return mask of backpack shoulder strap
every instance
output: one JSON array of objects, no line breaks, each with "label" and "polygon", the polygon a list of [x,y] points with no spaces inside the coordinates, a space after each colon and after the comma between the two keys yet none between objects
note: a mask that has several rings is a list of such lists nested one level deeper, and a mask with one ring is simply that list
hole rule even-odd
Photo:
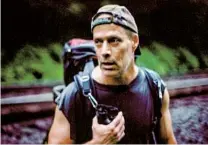
[{"label": "backpack shoulder strap", "polygon": [[84,71],[74,76],[74,81],[77,87],[79,92],[84,96],[88,98],[94,108],[96,108],[98,103],[97,104],[97,100],[93,97],[92,92],[93,90],[94,92],[94,87],[92,81],[91,82],[91,77],[90,75],[94,67],[94,65],[92,59],[91,59],[87,62],[86,63],[84,69]]},{"label": "backpack shoulder strap", "polygon": [[[90,73],[91,73],[94,67],[94,64],[92,59],[90,59],[85,65],[84,70],[83,72],[79,72],[79,74],[75,75],[74,78],[74,82],[70,83],[66,88],[64,85],[54,87],[53,89],[54,97],[54,102],[56,103],[60,110],[62,110],[66,116],[67,117],[68,112],[71,100],[73,100],[73,98],[77,92],[80,93],[89,99],[94,108],[95,107],[97,106],[97,102],[95,98],[92,95],[93,87],[91,81]],[[69,104],[66,104],[67,103]]]},{"label": "backpack shoulder strap", "polygon": [[150,70],[146,68],[143,68],[143,69],[145,73],[146,79],[147,77],[148,85],[150,86],[151,92],[155,97],[152,99],[155,99],[155,103],[157,103],[153,105],[155,106],[154,108],[156,117],[160,118],[161,117],[161,113],[160,110],[162,106],[162,83],[160,78],[158,74],[153,71]]},{"label": "backpack shoulder strap", "polygon": [[154,143],[159,143],[159,137],[158,133],[159,133],[157,129],[155,128],[159,129],[158,128],[160,121],[160,119],[162,115],[161,113],[162,101],[162,82],[158,74],[155,72],[146,68],[142,68],[142,69],[144,72],[148,82],[148,84],[150,87],[151,92],[153,97],[154,109],[154,113],[152,127],[152,135]]}]

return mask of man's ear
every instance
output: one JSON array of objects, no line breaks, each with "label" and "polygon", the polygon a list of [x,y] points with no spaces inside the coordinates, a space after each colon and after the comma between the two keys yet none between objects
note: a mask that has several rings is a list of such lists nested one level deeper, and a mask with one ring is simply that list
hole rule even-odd
[{"label": "man's ear", "polygon": [[139,36],[137,34],[133,34],[132,37],[132,43],[134,53],[137,48],[139,44]]}]

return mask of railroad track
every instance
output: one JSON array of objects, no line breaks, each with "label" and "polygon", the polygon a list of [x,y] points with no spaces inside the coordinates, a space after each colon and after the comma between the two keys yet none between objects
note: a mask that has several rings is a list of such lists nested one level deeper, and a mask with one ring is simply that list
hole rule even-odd
[{"label": "railroad track", "polygon": [[[19,86],[2,87],[1,90],[2,95],[1,100],[1,113],[2,119],[1,123],[4,124],[8,124],[12,122],[25,120],[26,119],[31,119],[35,117],[37,118],[39,117],[52,115],[54,111],[55,105],[53,102],[53,94],[52,92],[54,85],[49,84],[51,85],[25,86]],[[193,95],[204,94],[208,92],[208,74],[205,73],[200,75],[199,74],[195,75],[188,75],[188,77],[170,78],[165,78],[165,82],[169,91],[170,95],[171,98],[178,97],[182,97],[190,95]]]}]

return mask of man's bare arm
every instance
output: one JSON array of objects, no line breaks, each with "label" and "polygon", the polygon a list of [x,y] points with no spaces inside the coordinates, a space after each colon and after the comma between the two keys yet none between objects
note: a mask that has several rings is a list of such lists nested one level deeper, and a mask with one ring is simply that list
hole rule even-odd
[{"label": "man's bare arm", "polygon": [[62,112],[62,111],[59,110],[57,106],[55,110],[55,114],[54,118],[53,123],[49,132],[48,141],[49,144],[72,144],[73,142],[74,141],[70,139],[70,125],[68,121]]},{"label": "man's bare arm", "polygon": [[[93,121],[92,130],[93,134],[93,138],[85,144],[99,144],[103,143],[106,144],[110,143],[109,144],[115,143],[121,140],[124,136],[125,135],[124,130],[125,130],[124,123],[124,118],[121,112],[117,115],[117,116],[110,124],[106,126],[101,124],[98,124],[97,117],[94,117]],[[55,115],[54,118],[52,126],[49,133],[48,142],[50,144],[73,144],[74,142],[70,137],[70,125],[68,121],[62,112],[56,107]]]},{"label": "man's bare arm", "polygon": [[172,122],[170,113],[169,108],[169,94],[167,90],[168,89],[165,89],[162,102],[162,106],[161,110],[162,116],[160,122],[161,129],[160,127],[160,129],[161,137],[164,142],[164,143],[173,144],[177,144],[177,142],[174,135],[172,126]]}]

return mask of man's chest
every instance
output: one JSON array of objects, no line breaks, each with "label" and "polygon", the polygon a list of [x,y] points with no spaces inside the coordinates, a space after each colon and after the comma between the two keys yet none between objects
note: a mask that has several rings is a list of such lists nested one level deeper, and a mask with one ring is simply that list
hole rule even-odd
[{"label": "man's chest", "polygon": [[125,125],[126,129],[130,132],[141,132],[143,133],[147,131],[151,128],[153,111],[153,103],[151,94],[149,90],[145,90],[140,88],[141,89],[131,89],[115,91],[109,91],[103,90],[98,92],[97,99],[99,103],[113,106],[117,107],[121,112],[122,110],[125,120]]}]

